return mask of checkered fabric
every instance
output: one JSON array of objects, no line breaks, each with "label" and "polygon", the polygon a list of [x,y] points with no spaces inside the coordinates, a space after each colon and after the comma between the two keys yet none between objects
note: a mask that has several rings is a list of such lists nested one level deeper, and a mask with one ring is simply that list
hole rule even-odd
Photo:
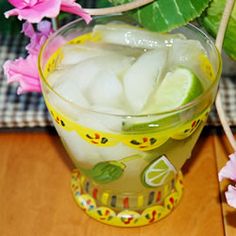
[{"label": "checkered fabric", "polygon": [[[223,108],[226,114],[227,119],[228,123],[232,126],[235,126],[236,124],[236,73],[234,76],[228,77],[223,76],[220,83],[219,90],[221,97]],[[220,125],[219,119],[216,111],[215,106],[210,114],[210,116],[208,122],[211,125]],[[236,62],[235,64],[235,69],[236,67]]]},{"label": "checkered fabric", "polygon": [[[19,96],[16,94],[17,84],[8,85],[3,75],[2,66],[7,59],[14,59],[25,55],[25,46],[27,43],[26,38],[22,34],[14,35],[2,35],[0,34],[0,128],[21,127],[44,127],[52,125],[50,117],[45,105],[42,95],[37,93],[32,93],[24,94]],[[225,76],[222,77],[220,87],[220,91],[222,98],[223,106],[226,112],[229,124],[235,127],[236,123],[236,72],[235,75]],[[208,124],[216,126],[220,124],[217,113],[214,106],[210,114]],[[86,7],[94,7],[94,1],[83,1],[86,2]],[[236,63],[232,65],[236,69]]]}]

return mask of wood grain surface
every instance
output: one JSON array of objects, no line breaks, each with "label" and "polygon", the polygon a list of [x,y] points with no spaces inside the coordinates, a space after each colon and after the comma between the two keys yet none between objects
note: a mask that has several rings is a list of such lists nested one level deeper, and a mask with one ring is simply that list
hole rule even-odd
[{"label": "wood grain surface", "polygon": [[219,183],[217,177],[218,170],[224,163],[224,158],[228,150],[222,143],[226,141],[222,135],[214,134],[205,129],[193,151],[192,157],[183,168],[185,189],[183,198],[175,210],[168,216],[162,220],[149,226],[129,229],[108,226],[89,218],[74,202],[70,189],[70,179],[73,166],[58,137],[54,132],[43,131],[39,132],[0,132],[0,236],[101,236],[116,236],[120,235],[129,236],[164,236],[168,235],[181,236],[224,236],[226,231],[227,236],[235,236],[236,228],[235,221],[236,211],[227,207],[225,202],[221,203]]}]

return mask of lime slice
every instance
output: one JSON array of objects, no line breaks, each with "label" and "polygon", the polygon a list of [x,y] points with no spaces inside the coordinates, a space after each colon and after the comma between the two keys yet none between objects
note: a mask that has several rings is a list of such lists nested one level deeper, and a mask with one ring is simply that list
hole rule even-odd
[{"label": "lime slice", "polygon": [[176,172],[175,168],[169,161],[164,154],[162,156],[155,160],[150,165],[146,167],[142,174],[142,182],[143,182],[145,186],[154,187],[160,186],[164,184],[173,177]]},{"label": "lime slice", "polygon": [[[200,81],[192,71],[186,68],[180,67],[173,71],[168,73],[162,81],[160,85],[144,110],[142,114],[147,114],[160,112],[164,112],[178,107],[188,103],[200,95],[203,91],[203,87]],[[180,112],[175,111],[177,112],[173,115],[169,115],[167,116],[164,114],[158,119],[153,116],[146,117],[128,120],[123,122],[123,131],[128,132],[150,131],[151,132],[158,130],[165,126],[169,123],[178,123]]]},{"label": "lime slice", "polygon": [[192,71],[186,68],[178,68],[171,72],[168,72],[160,85],[155,93],[154,97],[154,101],[147,109],[148,112],[162,112],[174,109],[187,103],[191,101],[200,95],[203,91],[203,87],[200,81]]}]

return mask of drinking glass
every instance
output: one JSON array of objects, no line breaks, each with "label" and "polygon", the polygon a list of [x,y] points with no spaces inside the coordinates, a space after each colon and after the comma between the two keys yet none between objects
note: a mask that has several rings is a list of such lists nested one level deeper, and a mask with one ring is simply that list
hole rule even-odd
[{"label": "drinking glass", "polygon": [[[87,24],[80,20],[73,21],[51,35],[41,50],[39,58],[39,69],[43,93],[47,107],[51,115],[53,123],[61,139],[63,144],[74,164],[75,169],[72,174],[71,185],[73,196],[80,207],[91,217],[106,224],[125,227],[132,227],[146,225],[155,222],[169,214],[179,202],[183,191],[181,168],[186,161],[191,156],[191,152],[205,124],[216,94],[221,71],[221,58],[214,44],[206,35],[193,25],[188,25],[175,30],[170,33],[180,33],[189,39],[198,40],[207,52],[207,58],[195,58],[201,61],[200,73],[204,74],[208,78],[209,86],[202,94],[192,101],[178,108],[159,113],[138,115],[123,115],[101,112],[83,107],[70,101],[54,90],[47,80],[49,74],[55,70],[60,65],[63,55],[60,49],[64,44],[82,44],[91,40],[96,43],[96,39],[92,38],[90,32],[95,25],[108,23],[121,20],[127,24],[135,25],[137,23],[124,16],[104,16],[93,19],[91,23]],[[78,78],[84,74],[77,74]]]}]

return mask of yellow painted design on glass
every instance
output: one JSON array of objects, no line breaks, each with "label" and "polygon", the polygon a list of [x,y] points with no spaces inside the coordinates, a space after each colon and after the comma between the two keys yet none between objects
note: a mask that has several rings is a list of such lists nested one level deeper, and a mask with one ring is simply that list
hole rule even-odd
[{"label": "yellow painted design on glass", "polygon": [[110,222],[110,220],[115,219],[113,218],[117,215],[116,214],[112,209],[105,207],[99,207],[94,210],[90,212],[92,214],[90,215],[93,219],[94,218],[102,222]]},{"label": "yellow painted design on glass", "polygon": [[80,36],[79,36],[68,42],[67,44],[82,44],[86,42],[97,42],[101,40],[101,35],[98,33],[91,33],[93,32]]},{"label": "yellow painted design on glass", "polygon": [[145,151],[154,149],[160,146],[164,143],[170,138],[177,139],[183,139],[189,137],[197,128],[201,122],[205,120],[208,112],[206,111],[204,112],[198,117],[192,121],[176,129],[172,129],[168,132],[160,132],[145,134],[127,134],[109,133],[93,129],[83,126],[72,120],[68,117],[64,115],[51,105],[48,100],[45,99],[48,109],[55,122],[64,129],[68,131],[76,131],[78,135],[89,143],[95,145],[104,147],[113,146],[121,142],[131,147],[136,149]]},{"label": "yellow painted design on glass", "polygon": [[[80,174],[76,169],[72,174],[71,184],[72,192],[76,202],[88,215],[97,220],[106,224],[123,227],[134,227],[146,225],[151,224],[159,220],[168,215],[179,202],[182,196],[183,190],[182,175],[180,171],[176,176],[176,180],[171,193],[163,199],[162,203],[152,206],[147,208],[141,212],[137,212],[132,210],[123,210],[117,213],[113,210],[107,207],[103,206],[97,207],[95,201],[90,195],[86,194],[82,194],[79,187],[80,183]],[[138,198],[140,199],[141,194]]]},{"label": "yellow painted design on glass", "polygon": [[181,129],[181,131],[179,132],[174,133],[171,137],[172,138],[177,140],[181,140],[186,138],[190,136],[199,126],[204,120],[205,114],[207,113],[202,113],[204,114],[200,116],[192,121],[187,123],[187,124],[182,126]]},{"label": "yellow painted design on glass", "polygon": [[208,58],[205,54],[202,53],[201,55],[200,53],[199,60],[201,64],[201,69],[202,71],[206,76],[209,80],[214,81],[216,77],[214,71],[210,62]]},{"label": "yellow painted design on glass", "polygon": [[109,197],[109,193],[103,193],[101,198],[101,202],[106,205],[108,201]]},{"label": "yellow painted design on glass", "polygon": [[193,133],[194,133],[201,123],[206,121],[209,111],[209,107],[208,109],[204,111],[201,115],[192,121],[182,126],[180,131],[178,131],[172,135],[171,134],[171,138],[178,140],[180,140],[184,139],[188,137]]},{"label": "yellow painted design on glass", "polygon": [[139,195],[141,196],[138,196],[137,205],[138,208],[141,208],[142,207],[144,203],[144,199],[143,195]]},{"label": "yellow painted design on glass", "polygon": [[164,143],[170,138],[162,135],[164,134],[162,133],[155,133],[157,134],[149,133],[151,134],[146,134],[138,135],[132,134],[125,136],[125,139],[123,139],[123,143],[127,144],[126,145],[131,147],[134,148],[142,150],[151,150],[156,148],[160,146]]},{"label": "yellow painted design on glass", "polygon": [[85,181],[85,177],[83,176],[81,176],[81,180],[79,181],[81,181],[81,185],[83,185]]},{"label": "yellow painted design on glass", "polygon": [[62,60],[63,58],[62,50],[59,48],[49,59],[46,65],[46,69],[44,71],[44,77],[47,78],[48,74],[54,71],[55,71],[55,70]]},{"label": "yellow painted design on glass", "polygon": [[92,198],[91,197],[89,194],[82,194],[84,195],[76,196],[75,201],[76,199],[76,201],[83,210],[95,208],[96,204],[95,200]]}]

